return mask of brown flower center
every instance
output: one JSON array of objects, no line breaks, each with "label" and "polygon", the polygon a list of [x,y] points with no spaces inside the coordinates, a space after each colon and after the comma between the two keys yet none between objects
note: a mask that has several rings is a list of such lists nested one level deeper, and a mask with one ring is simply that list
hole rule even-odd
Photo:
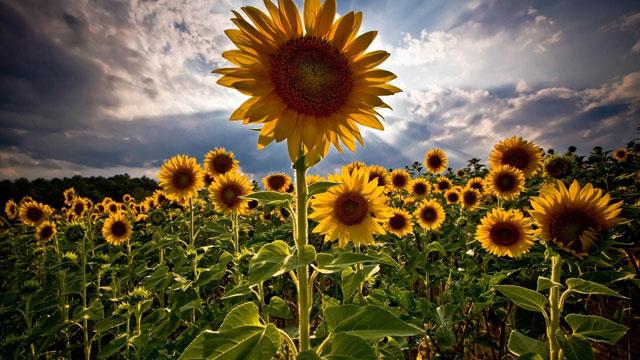
[{"label": "brown flower center", "polygon": [[400,188],[400,187],[404,187],[406,185],[407,181],[406,177],[402,175],[394,175],[392,178],[392,182],[394,186]]},{"label": "brown flower center", "polygon": [[26,216],[29,220],[33,222],[37,222],[41,220],[44,215],[44,212],[39,208],[34,206],[27,208]]},{"label": "brown flower center", "polygon": [[451,203],[456,203],[459,201],[460,197],[458,193],[454,191],[447,194],[447,200]]},{"label": "brown flower center", "polygon": [[478,200],[478,198],[477,194],[473,191],[466,191],[463,195],[463,200],[466,206],[471,206],[475,205]]},{"label": "brown flower center", "polygon": [[472,182],[470,185],[471,188],[479,191],[483,190],[483,186],[481,182]]},{"label": "brown flower center", "polygon": [[76,203],[74,206],[74,213],[78,216],[82,215],[82,214],[84,211],[84,204],[80,203]]},{"label": "brown flower center", "polygon": [[443,161],[441,157],[437,155],[431,155],[433,156],[429,156],[427,160],[428,165],[430,168],[437,169],[441,167],[443,163]]},{"label": "brown flower center", "polygon": [[501,173],[496,176],[495,181],[495,185],[498,190],[502,192],[506,192],[513,191],[517,184],[517,179],[513,174],[509,173]]},{"label": "brown flower center", "polygon": [[51,226],[47,226],[40,230],[40,238],[44,240],[46,240],[53,236],[53,229]]},{"label": "brown flower center", "polygon": [[225,174],[233,168],[233,158],[228,154],[222,153],[224,154],[219,154],[214,157],[213,158],[210,164],[211,168],[213,169],[215,173],[220,174]]},{"label": "brown flower center", "polygon": [[360,224],[367,216],[369,211],[367,200],[361,194],[353,192],[340,195],[336,201],[334,209],[337,219],[343,224],[349,226]]},{"label": "brown flower center", "polygon": [[385,186],[385,180],[383,175],[378,173],[373,173],[373,172],[369,174],[369,180],[370,182],[374,180],[374,178],[377,182],[377,185],[380,186]]},{"label": "brown flower center", "polygon": [[269,187],[275,190],[282,190],[282,187],[286,184],[286,180],[284,176],[280,175],[272,175],[267,179],[267,183],[269,184]]},{"label": "brown flower center", "polygon": [[121,237],[125,236],[127,232],[127,228],[126,224],[122,221],[118,220],[118,221],[113,222],[111,226],[111,233],[116,237]]},{"label": "brown flower center", "polygon": [[271,65],[270,76],[276,93],[285,103],[289,107],[300,113],[321,117],[329,116],[335,113],[345,105],[354,85],[352,75],[348,61],[337,48],[325,40],[314,36],[307,36],[290,40],[282,45],[271,58]]},{"label": "brown flower center", "polygon": [[579,209],[568,209],[556,216],[550,224],[550,233],[553,238],[567,247],[575,251],[582,252],[582,244],[580,241],[580,237],[586,230],[598,230],[599,227],[597,222],[590,216]]},{"label": "brown flower center", "polygon": [[187,189],[193,185],[195,181],[195,175],[191,170],[187,169],[180,169],[175,172],[172,177],[172,183],[174,187],[178,190],[183,190]]},{"label": "brown flower center", "polygon": [[426,184],[419,182],[414,185],[413,190],[415,195],[420,195],[418,196],[426,195],[427,191],[427,187]]},{"label": "brown flower center", "polygon": [[548,162],[545,166],[545,171],[551,176],[555,178],[562,178],[568,175],[571,169],[571,163],[564,159],[560,158],[556,158]]},{"label": "brown flower center", "polygon": [[448,190],[451,186],[449,182],[445,181],[439,181],[437,185],[439,190],[443,191]]},{"label": "brown flower center", "polygon": [[241,191],[235,184],[231,184],[221,190],[221,199],[223,203],[229,207],[236,205],[240,200],[239,196],[241,195]]},{"label": "brown flower center", "polygon": [[516,226],[510,223],[499,223],[492,226],[490,230],[490,238],[492,242],[497,244],[501,246],[510,246],[516,244],[520,239],[520,232]]},{"label": "brown flower center", "polygon": [[527,151],[523,149],[519,148],[508,149],[503,155],[502,160],[502,165],[510,165],[522,170],[526,169],[529,164],[530,164],[531,158]]},{"label": "brown flower center", "polygon": [[405,217],[400,214],[394,214],[389,220],[389,224],[392,229],[396,230],[400,230],[404,229],[407,223],[407,221]]},{"label": "brown flower center", "polygon": [[437,220],[438,216],[436,209],[430,206],[423,208],[420,213],[420,217],[424,222],[429,224],[433,223]]}]

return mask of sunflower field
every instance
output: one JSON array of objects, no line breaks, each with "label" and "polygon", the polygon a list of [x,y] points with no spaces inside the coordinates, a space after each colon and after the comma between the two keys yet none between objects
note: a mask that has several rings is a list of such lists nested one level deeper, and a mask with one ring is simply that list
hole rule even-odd
[{"label": "sunflower field", "polygon": [[233,14],[236,27],[225,32],[237,48],[222,54],[234,67],[215,69],[220,83],[249,97],[230,117],[259,131],[258,149],[279,141],[287,144],[292,173],[274,172],[259,180],[246,176],[232,151],[217,146],[202,159],[178,154],[164,162],[158,174],[159,187],[152,196],[92,199],[70,187],[64,193],[64,207],[56,208],[31,197],[13,198],[4,204],[0,236],[1,298],[0,358],[12,359],[223,359],[227,360],[522,359],[536,360],[635,359],[640,353],[640,242],[640,137],[612,151],[597,147],[583,156],[573,146],[560,154],[517,135],[495,143],[485,164],[475,158],[454,172],[443,149],[425,149],[424,158],[397,170],[353,161],[331,175],[313,171],[331,149],[356,151],[357,144],[364,145],[360,127],[383,130],[379,109],[389,107],[381,98],[402,91],[390,83],[396,75],[377,67],[390,55],[384,51],[365,52],[378,34],[374,31],[358,34],[363,14],[353,11],[336,18],[336,0],[306,0],[301,12],[291,0],[265,1],[266,11],[248,6]]}]

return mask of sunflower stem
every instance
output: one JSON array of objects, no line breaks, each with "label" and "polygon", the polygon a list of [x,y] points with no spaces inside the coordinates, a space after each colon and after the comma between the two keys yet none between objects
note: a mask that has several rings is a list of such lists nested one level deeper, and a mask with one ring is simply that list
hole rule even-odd
[{"label": "sunflower stem", "polygon": [[[193,199],[191,198],[189,199],[190,217],[189,230],[190,240],[190,244],[192,247],[194,252],[193,267],[193,272],[194,276],[193,283],[197,282],[198,278],[197,263],[198,258],[197,250],[195,246],[195,237],[194,226],[195,222],[194,217],[194,212]],[[196,319],[196,310],[194,307],[192,310],[192,322],[195,323]],[[199,289],[198,287],[194,287],[195,292],[198,300],[200,299]]]},{"label": "sunflower stem", "polygon": [[[87,255],[87,233],[82,238],[81,248],[82,256],[82,290],[83,312],[83,329],[84,349],[85,359],[89,360],[91,352],[91,345],[89,340],[88,327],[87,302],[87,281],[86,277]],[[88,233],[92,232],[89,224],[89,229]]]},{"label": "sunflower stem", "polygon": [[561,265],[562,261],[560,255],[553,255],[551,258],[552,265],[551,266],[551,280],[553,285],[550,290],[549,300],[550,306],[550,320],[548,325],[547,334],[549,341],[550,360],[557,360],[559,353],[559,345],[556,338],[556,333],[559,328],[559,318],[561,309],[560,306],[560,290],[559,285],[561,274]]},{"label": "sunflower stem", "polygon": [[[306,265],[297,268],[298,288],[298,306],[299,328],[299,353],[310,349],[310,318],[312,293],[309,284],[308,275],[309,277],[309,267]],[[303,161],[301,165],[295,166],[296,174],[295,178],[296,182],[296,235],[295,237],[298,255],[302,252],[304,248],[308,243],[308,223],[307,218],[308,214],[307,203],[307,199],[308,191],[306,181],[306,174],[307,168]]]}]

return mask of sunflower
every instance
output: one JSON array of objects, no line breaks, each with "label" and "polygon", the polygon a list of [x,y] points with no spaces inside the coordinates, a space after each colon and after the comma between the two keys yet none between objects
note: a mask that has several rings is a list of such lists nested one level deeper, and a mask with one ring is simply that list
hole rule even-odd
[{"label": "sunflower", "polygon": [[160,185],[169,199],[180,202],[184,202],[192,198],[204,184],[203,173],[195,158],[182,155],[178,155],[173,157],[163,164],[160,170],[159,175]]},{"label": "sunflower", "polygon": [[153,195],[154,198],[157,205],[158,206],[162,206],[169,203],[170,201],[169,199],[164,192],[165,191],[160,190],[156,190]]},{"label": "sunflower", "polygon": [[422,228],[426,230],[436,230],[440,228],[443,223],[445,219],[445,213],[443,207],[434,199],[430,199],[422,202],[414,212],[414,217]]},{"label": "sunflower", "polygon": [[491,169],[485,180],[485,187],[489,193],[492,193],[501,199],[512,199],[521,193],[524,189],[525,180],[524,173],[515,167],[507,165],[502,165]]},{"label": "sunflower", "polygon": [[249,200],[241,197],[251,193],[252,189],[251,185],[247,177],[236,171],[226,173],[217,177],[215,182],[208,189],[210,198],[218,211],[228,214],[244,214],[249,210],[248,206]]},{"label": "sunflower", "polygon": [[239,49],[224,52],[222,56],[237,67],[217,69],[212,72],[223,75],[217,83],[233,88],[250,97],[231,116],[231,120],[241,120],[246,124],[262,124],[257,148],[262,148],[274,141],[287,140],[290,158],[295,161],[302,150],[313,158],[326,155],[331,143],[341,152],[341,143],[354,152],[356,142],[363,143],[358,124],[381,130],[380,115],[374,108],[390,108],[379,98],[402,91],[396,87],[387,83],[396,77],[393,73],[375,68],[390,56],[386,51],[365,52],[378,33],[373,31],[357,36],[362,20],[362,12],[350,12],[335,20],[336,0],[326,0],[322,6],[318,0],[305,0],[302,17],[293,0],[280,0],[278,8],[270,1],[265,1],[268,15],[254,7],[242,7],[252,24],[236,11],[232,20],[238,29],[224,31]]},{"label": "sunflower", "polygon": [[34,199],[30,196],[25,196],[22,198],[21,199],[19,203],[19,206],[21,206],[26,203],[34,201]]},{"label": "sunflower", "polygon": [[424,163],[428,171],[434,174],[438,174],[447,169],[448,161],[447,155],[443,150],[439,149],[430,149],[425,155]]},{"label": "sunflower", "polygon": [[419,200],[424,198],[428,196],[431,192],[431,184],[423,178],[417,178],[412,180],[411,180],[408,186],[409,192],[414,198]]},{"label": "sunflower", "polygon": [[461,193],[461,201],[462,207],[468,210],[472,210],[478,207],[481,199],[481,195],[479,191],[475,189],[469,187],[465,187]]},{"label": "sunflower", "polygon": [[101,214],[105,212],[106,210],[106,209],[105,205],[101,202],[102,203],[97,203],[94,208],[95,211]]},{"label": "sunflower", "polygon": [[145,212],[147,212],[151,209],[155,208],[158,205],[154,196],[152,195],[145,198],[142,203],[143,203],[146,210]]},{"label": "sunflower", "polygon": [[483,249],[496,256],[500,256],[519,257],[528,252],[533,245],[534,233],[529,219],[525,217],[521,211],[512,209],[510,210],[494,209],[486,215],[476,229],[476,240],[480,242]]},{"label": "sunflower", "polygon": [[363,169],[367,168],[367,165],[364,163],[360,161],[354,161],[345,166],[346,170],[350,173],[357,169]]},{"label": "sunflower", "polygon": [[456,170],[456,176],[460,178],[462,178],[466,175],[467,171],[467,170],[463,168],[464,169],[460,169]]},{"label": "sunflower", "polygon": [[306,178],[306,182],[308,186],[318,182],[325,181],[324,178],[318,175],[307,175]]},{"label": "sunflower", "polygon": [[476,190],[481,193],[485,192],[484,191],[484,181],[481,177],[475,177],[470,179],[467,182],[466,187]]},{"label": "sunflower", "polygon": [[286,192],[289,187],[292,183],[290,176],[284,173],[274,173],[270,174],[263,178],[263,185],[265,190],[270,191],[282,192]]},{"label": "sunflower", "polygon": [[624,147],[622,147],[617,149],[612,152],[612,157],[616,160],[620,162],[623,162],[627,160],[628,156],[628,152],[626,148]]},{"label": "sunflower", "polygon": [[71,203],[69,211],[73,214],[74,217],[79,218],[83,217],[85,214],[87,210],[87,203],[84,198],[79,197],[75,197]]},{"label": "sunflower", "polygon": [[23,203],[19,209],[19,218],[25,225],[30,226],[36,227],[44,221],[52,214],[52,210],[49,206],[39,203],[35,201],[31,200]]},{"label": "sunflower", "polygon": [[547,158],[544,163],[543,168],[545,176],[546,176],[558,179],[564,178],[570,175],[573,167],[573,163],[570,157],[566,156],[560,156],[554,155]]},{"label": "sunflower", "polygon": [[413,232],[413,226],[411,217],[409,213],[401,209],[393,207],[391,217],[385,222],[384,226],[385,230],[396,235],[401,238],[407,236]]},{"label": "sunflower", "polygon": [[391,172],[390,177],[390,188],[393,190],[400,191],[407,187],[411,179],[410,174],[406,170],[402,169],[396,169]]},{"label": "sunflower", "polygon": [[369,175],[369,181],[376,179],[378,186],[385,187],[389,185],[390,181],[388,172],[385,168],[381,166],[374,165],[367,168]]},{"label": "sunflower", "polygon": [[116,246],[128,241],[132,233],[132,227],[130,223],[126,217],[123,213],[117,213],[109,216],[105,221],[102,228],[102,234],[106,241],[110,244]]},{"label": "sunflower", "polygon": [[125,203],[130,203],[135,201],[135,199],[129,194],[124,194],[122,198],[122,201]]},{"label": "sunflower", "polygon": [[530,201],[532,207],[531,214],[538,224],[541,237],[546,241],[552,241],[562,248],[575,255],[580,257],[587,254],[589,249],[596,243],[599,233],[611,227],[619,222],[618,216],[622,210],[623,201],[610,204],[611,196],[598,189],[593,187],[590,183],[583,187],[575,180],[568,188],[559,180],[555,186],[548,186],[537,197],[533,197]]},{"label": "sunflower", "polygon": [[207,173],[214,177],[220,175],[237,170],[238,166],[238,162],[234,158],[234,152],[228,151],[224,148],[216,148],[210,151],[205,155],[204,162],[204,168]]},{"label": "sunflower", "polygon": [[36,240],[41,241],[47,241],[53,238],[57,232],[55,224],[49,221],[43,221],[40,225],[36,226],[35,235]]},{"label": "sunflower", "polygon": [[502,165],[510,165],[522,171],[527,178],[535,174],[540,166],[542,159],[543,150],[534,143],[516,136],[503,140],[495,145],[489,156],[489,161],[491,168],[498,167]]},{"label": "sunflower", "polygon": [[106,209],[109,214],[115,214],[119,212],[120,210],[118,203],[113,201],[110,201],[105,205]]},{"label": "sunflower", "polygon": [[283,222],[287,221],[290,217],[291,215],[289,211],[285,208],[283,207],[279,207],[274,210],[274,211],[278,219]]},{"label": "sunflower", "polygon": [[70,187],[63,192],[63,196],[65,205],[70,206],[73,200],[76,196],[76,193],[74,188],[72,187]]},{"label": "sunflower", "polygon": [[450,179],[447,178],[443,176],[436,178],[435,187],[437,192],[445,192],[453,187],[453,184]]},{"label": "sunflower", "polygon": [[11,220],[15,219],[18,214],[18,207],[16,203],[13,199],[9,199],[6,203],[4,209],[6,215],[9,220]]},{"label": "sunflower", "polygon": [[313,211],[309,218],[319,223],[312,232],[325,235],[325,242],[338,240],[340,247],[346,247],[350,240],[353,241],[354,246],[374,243],[373,234],[385,234],[382,224],[392,215],[386,204],[386,197],[384,193],[384,188],[377,186],[377,180],[369,181],[367,169],[356,169],[351,174],[345,169],[341,175],[331,175],[329,180],[340,184],[332,187],[324,193],[316,195],[310,202]]},{"label": "sunflower", "polygon": [[445,192],[444,197],[448,204],[456,204],[460,203],[461,199],[461,191],[458,187],[453,187]]}]

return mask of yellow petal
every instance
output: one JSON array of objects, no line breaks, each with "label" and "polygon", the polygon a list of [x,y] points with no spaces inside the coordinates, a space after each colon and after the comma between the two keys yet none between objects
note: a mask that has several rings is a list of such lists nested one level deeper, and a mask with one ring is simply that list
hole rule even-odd
[{"label": "yellow petal", "polygon": [[304,20],[304,24],[307,35],[313,33],[313,26],[315,25],[316,19],[320,11],[320,0],[305,0],[303,6]]},{"label": "yellow petal", "polygon": [[323,4],[315,23],[314,30],[314,35],[320,37],[325,37],[328,33],[333,23],[335,17],[336,7],[336,0],[325,0],[324,4]]},{"label": "yellow petal", "polygon": [[349,44],[345,50],[345,55],[350,58],[352,58],[364,52],[369,46],[373,41],[377,35],[377,31],[371,31],[364,33],[359,36],[353,41]]}]

